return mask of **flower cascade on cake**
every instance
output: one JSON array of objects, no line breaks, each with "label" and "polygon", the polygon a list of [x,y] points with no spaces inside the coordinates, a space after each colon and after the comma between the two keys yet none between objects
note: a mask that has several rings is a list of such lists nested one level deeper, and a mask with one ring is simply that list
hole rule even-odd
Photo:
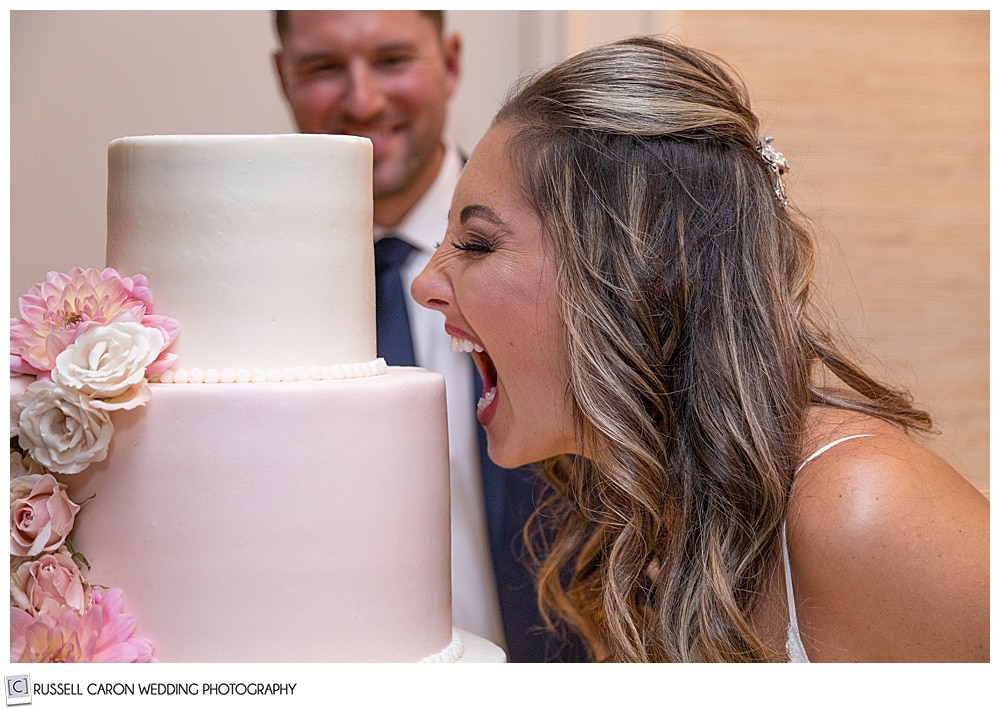
[{"label": "flower cascade on cake", "polygon": [[150,399],[148,381],[169,368],[177,356],[167,352],[180,330],[176,319],[155,313],[145,276],[122,277],[117,271],[75,268],[66,273],[51,272],[19,300],[20,318],[10,319],[10,404],[11,662],[153,662],[153,644],[135,633],[136,619],[125,612],[122,590],[103,588],[87,579],[88,560],[73,548],[70,536],[82,503],[70,500],[66,486],[52,474],[76,474],[106,457],[114,430],[109,411],[141,407]]}]

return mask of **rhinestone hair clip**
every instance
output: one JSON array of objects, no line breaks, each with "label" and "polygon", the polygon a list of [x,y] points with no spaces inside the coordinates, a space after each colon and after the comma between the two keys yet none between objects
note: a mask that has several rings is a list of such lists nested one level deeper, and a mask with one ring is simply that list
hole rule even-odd
[{"label": "rhinestone hair clip", "polygon": [[788,201],[783,178],[784,174],[791,171],[791,169],[785,156],[771,145],[774,139],[772,136],[767,136],[760,139],[758,142],[757,150],[763,160],[775,174],[775,193],[780,203],[787,208]]}]

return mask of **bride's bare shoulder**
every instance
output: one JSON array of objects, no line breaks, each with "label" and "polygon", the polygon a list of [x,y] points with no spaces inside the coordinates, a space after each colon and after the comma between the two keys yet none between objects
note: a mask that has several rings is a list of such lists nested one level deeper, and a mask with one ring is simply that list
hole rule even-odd
[{"label": "bride's bare shoulder", "polygon": [[[804,439],[803,460],[832,442],[839,442],[805,463],[793,483],[788,520],[789,550],[795,579],[796,597],[804,606],[801,616],[818,646],[811,649],[820,655],[829,651],[832,660],[905,660],[976,657],[981,633],[974,625],[988,618],[988,501],[948,463],[894,425],[872,417],[838,410],[818,409],[810,413]],[[928,615],[943,620],[938,630]]]}]

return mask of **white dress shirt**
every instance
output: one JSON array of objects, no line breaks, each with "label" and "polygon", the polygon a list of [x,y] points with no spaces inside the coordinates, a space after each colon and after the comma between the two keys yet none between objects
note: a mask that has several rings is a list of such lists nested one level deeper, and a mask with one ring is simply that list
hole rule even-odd
[{"label": "white dress shirt", "polygon": [[489,544],[483,497],[475,414],[476,397],[473,391],[473,365],[469,353],[455,353],[450,350],[450,337],[444,330],[444,314],[423,307],[412,300],[409,288],[430,259],[437,244],[443,242],[452,195],[464,163],[454,145],[446,140],[446,152],[442,166],[433,184],[400,224],[389,231],[375,224],[375,240],[389,232],[416,247],[403,268],[402,276],[417,366],[443,374],[446,380],[451,476],[451,513],[453,622],[455,626],[505,646]]}]

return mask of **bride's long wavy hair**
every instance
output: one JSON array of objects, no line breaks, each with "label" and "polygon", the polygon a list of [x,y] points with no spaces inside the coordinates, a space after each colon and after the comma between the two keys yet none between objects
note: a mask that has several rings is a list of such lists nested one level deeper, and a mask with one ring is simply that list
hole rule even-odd
[{"label": "bride's long wavy hair", "polygon": [[[537,551],[540,602],[547,618],[561,617],[585,639],[595,659],[612,661],[716,661],[783,660],[783,650],[769,647],[754,628],[753,612],[777,560],[793,473],[799,463],[805,413],[811,405],[824,404],[867,412],[909,428],[929,429],[930,420],[905,393],[876,381],[842,355],[809,307],[814,251],[812,237],[775,194],[776,176],[758,154],[759,127],[740,77],[713,56],[661,38],[639,37],[585,51],[534,78],[505,102],[495,121],[512,127],[509,150],[526,195],[540,215],[557,261],[577,434],[586,454],[545,461],[543,471],[554,492],[532,523],[555,528],[546,549]],[[821,386],[820,370],[840,380],[839,390]]]}]

